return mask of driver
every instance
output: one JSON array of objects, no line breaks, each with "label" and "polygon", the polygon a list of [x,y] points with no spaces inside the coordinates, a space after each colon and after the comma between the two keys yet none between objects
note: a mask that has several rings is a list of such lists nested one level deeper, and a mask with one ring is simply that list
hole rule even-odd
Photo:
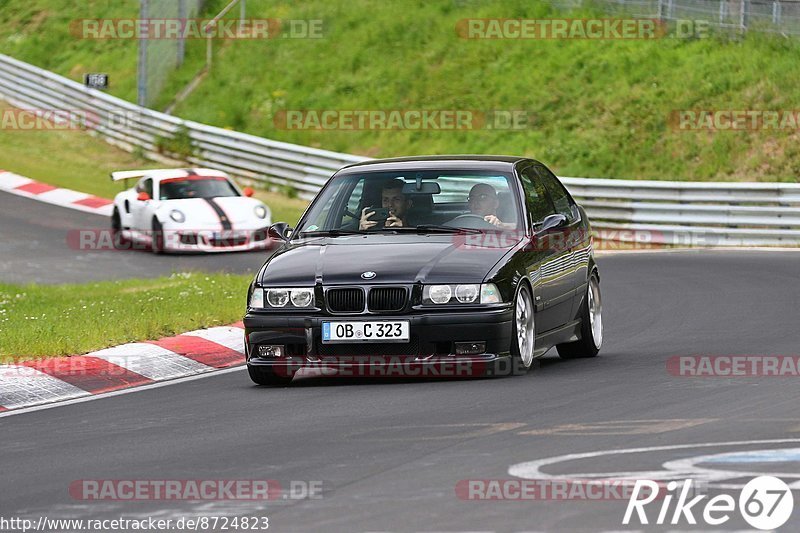
[{"label": "driver", "polygon": [[[382,208],[389,208],[389,215],[383,227],[401,227],[407,225],[406,219],[408,211],[412,205],[412,201],[402,191],[405,183],[402,179],[396,178],[384,184],[382,191]],[[361,218],[359,224],[359,230],[367,230],[372,228],[378,224],[378,221],[370,220],[370,217],[375,214],[375,211],[368,211],[373,208],[370,206],[363,209]]]},{"label": "driver", "polygon": [[513,223],[504,223],[497,217],[496,212],[499,205],[499,200],[496,191],[490,184],[480,183],[472,187],[467,200],[470,211],[473,215],[480,216],[487,222],[497,227],[507,229],[513,229],[517,226]]}]

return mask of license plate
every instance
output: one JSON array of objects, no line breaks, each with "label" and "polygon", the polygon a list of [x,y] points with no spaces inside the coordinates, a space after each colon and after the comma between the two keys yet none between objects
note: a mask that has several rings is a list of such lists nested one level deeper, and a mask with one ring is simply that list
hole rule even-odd
[{"label": "license plate", "polygon": [[214,232],[213,236],[215,240],[231,240],[244,237],[247,235],[244,233],[231,230],[232,231],[226,231]]},{"label": "license plate", "polygon": [[410,328],[409,321],[371,321],[367,322],[357,321],[348,321],[344,322],[322,322],[322,343],[367,342],[410,342]]}]

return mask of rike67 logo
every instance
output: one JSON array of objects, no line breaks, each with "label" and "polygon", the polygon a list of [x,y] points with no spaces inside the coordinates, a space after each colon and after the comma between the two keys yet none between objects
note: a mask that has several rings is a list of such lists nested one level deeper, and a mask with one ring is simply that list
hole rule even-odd
[{"label": "rike67 logo", "polygon": [[[761,530],[773,530],[779,528],[789,520],[793,510],[793,495],[787,484],[777,477],[769,476],[760,476],[751,480],[742,488],[737,501],[730,494],[719,494],[702,503],[709,495],[702,494],[689,499],[692,489],[692,479],[687,479],[680,484],[676,481],[669,482],[666,487],[667,493],[660,501],[660,508],[654,524],[661,525],[668,524],[677,525],[683,522],[693,525],[698,523],[695,513],[699,514],[706,525],[718,526],[728,522],[738,506],[738,511],[746,522],[752,527]],[[645,508],[659,496],[659,484],[650,480],[637,480],[627,506],[622,523],[628,526],[634,517],[643,525],[651,524]]]}]

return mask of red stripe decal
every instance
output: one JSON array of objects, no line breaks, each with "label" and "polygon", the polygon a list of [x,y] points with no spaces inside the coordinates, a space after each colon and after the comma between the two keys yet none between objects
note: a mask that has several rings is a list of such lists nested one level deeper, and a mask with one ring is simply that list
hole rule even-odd
[{"label": "red stripe decal", "polygon": [[216,368],[227,368],[244,362],[244,358],[243,354],[229,348],[203,338],[189,335],[180,335],[178,336],[161,339],[157,341],[149,341],[150,343],[161,347],[209,366]]},{"label": "red stripe decal", "polygon": [[36,195],[51,191],[57,189],[57,187],[34,181],[25,185],[19,186],[14,189],[30,193]]},{"label": "red stripe decal", "polygon": [[73,385],[88,392],[95,394],[151,383],[151,379],[99,358],[87,356],[75,356],[25,361],[20,364],[35,369]]},{"label": "red stripe decal", "polygon": [[78,201],[73,202],[73,204],[80,205],[92,208],[99,208],[113,203],[113,201],[111,200],[94,196],[89,197]]},{"label": "red stripe decal", "polygon": [[0,406],[0,412],[8,411],[8,409],[2,406]]}]

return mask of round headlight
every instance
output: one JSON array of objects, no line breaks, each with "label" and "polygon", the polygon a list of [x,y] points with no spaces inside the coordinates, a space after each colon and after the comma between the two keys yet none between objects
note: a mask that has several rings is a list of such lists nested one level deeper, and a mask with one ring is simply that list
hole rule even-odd
[{"label": "round headlight", "polygon": [[449,285],[435,285],[430,287],[429,293],[429,297],[432,302],[438,304],[444,304],[450,301],[452,295],[452,291]]},{"label": "round headlight", "polygon": [[296,307],[308,307],[312,301],[313,293],[311,289],[292,289],[291,292],[291,300],[292,304]]},{"label": "round headlight", "polygon": [[284,289],[268,289],[267,292],[267,301],[271,307],[284,307],[288,303],[289,299],[289,291]]},{"label": "round headlight", "polygon": [[472,303],[476,301],[478,297],[479,293],[478,285],[472,284],[466,285],[459,285],[456,287],[455,294],[457,300],[461,303]]},{"label": "round headlight", "polygon": [[267,218],[267,209],[262,205],[257,205],[254,210],[257,217],[263,219]]},{"label": "round headlight", "polygon": [[178,223],[183,223],[186,219],[184,214],[179,210],[175,209],[170,212],[170,218],[174,221]]}]

